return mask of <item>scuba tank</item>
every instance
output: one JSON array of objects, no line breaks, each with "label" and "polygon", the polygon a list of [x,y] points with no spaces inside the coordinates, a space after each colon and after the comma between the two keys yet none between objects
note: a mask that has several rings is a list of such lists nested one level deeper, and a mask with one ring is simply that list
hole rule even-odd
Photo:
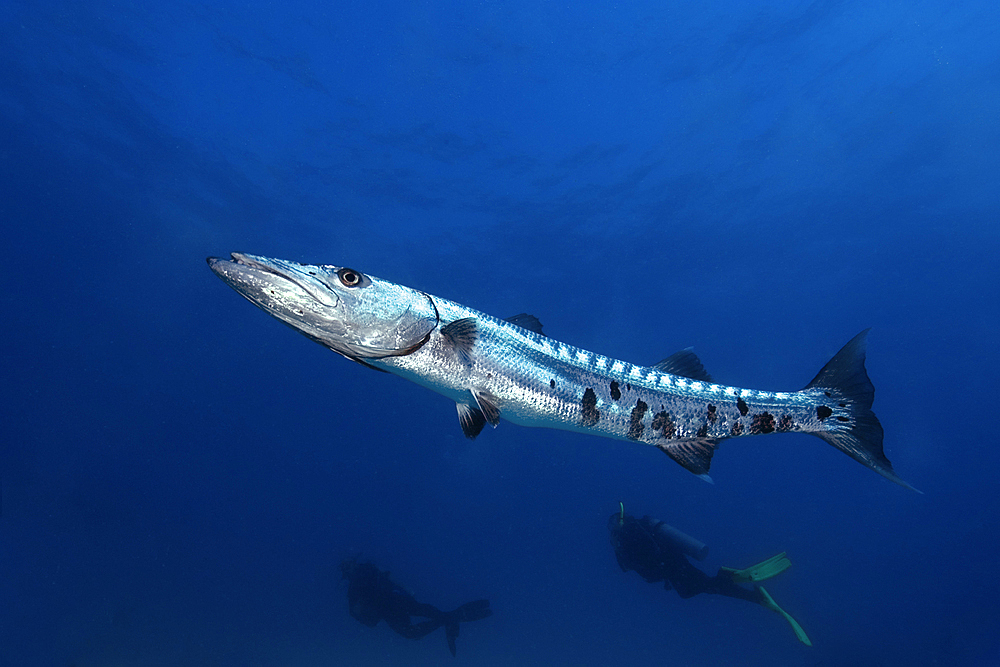
[{"label": "scuba tank", "polygon": [[[663,522],[645,515],[641,521],[649,531],[652,536],[657,539],[663,539],[686,555],[699,561],[704,560],[708,553],[708,546],[702,542]],[[623,525],[625,517],[624,506],[620,501],[620,512],[617,520],[619,525]]]},{"label": "scuba tank", "polygon": [[709,549],[706,544],[663,522],[649,517],[643,517],[648,520],[653,533],[657,538],[666,540],[680,550],[686,555],[699,561],[704,560],[707,556]]}]

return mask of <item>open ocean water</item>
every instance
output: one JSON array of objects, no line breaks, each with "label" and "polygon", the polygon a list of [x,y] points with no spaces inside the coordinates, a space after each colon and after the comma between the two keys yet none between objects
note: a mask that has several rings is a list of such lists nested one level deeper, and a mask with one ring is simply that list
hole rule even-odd
[{"label": "open ocean water", "polygon": [[[0,665],[7,666],[645,665],[988,666],[1000,664],[997,336],[1000,320],[1000,4],[986,0],[706,2],[161,2],[9,0],[0,4],[0,221],[3,231],[0,350]],[[206,268],[204,257],[233,251],[348,266],[500,316],[532,312],[555,340],[645,365],[691,345],[718,382],[759,389],[798,390],[856,333],[870,326],[868,362],[889,460],[922,495],[900,488],[808,435],[774,435],[722,443],[708,485],[651,447],[504,423],[470,442],[463,436],[450,401],[404,380],[351,363],[294,333],[239,297]],[[703,568],[744,567],[784,550],[795,565],[766,587],[809,633],[815,646],[801,646],[780,616],[738,600],[704,595],[686,600],[617,567],[604,524],[621,501],[631,514],[656,516],[711,545]],[[454,660],[441,631],[415,642],[350,617],[338,563],[350,555],[371,559],[422,600],[446,608],[488,597],[495,615],[463,626]]]}]

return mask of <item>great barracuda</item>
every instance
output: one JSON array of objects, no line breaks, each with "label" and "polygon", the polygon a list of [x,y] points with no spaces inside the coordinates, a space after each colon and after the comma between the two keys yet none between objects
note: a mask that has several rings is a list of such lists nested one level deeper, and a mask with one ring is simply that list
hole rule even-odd
[{"label": "great barracuda", "polygon": [[487,423],[496,426],[501,417],[515,424],[569,430],[655,446],[692,473],[706,478],[713,454],[722,440],[770,433],[799,432],[813,434],[897,484],[912,488],[897,476],[883,452],[883,428],[871,409],[875,391],[864,367],[866,330],[854,338],[800,391],[778,393],[715,384],[693,352],[682,351],[653,366],[636,366],[561,343],[545,336],[536,317],[524,314],[501,320],[459,304],[343,267],[305,264],[233,252],[231,260],[207,258],[210,269],[245,298],[309,338],[354,361],[374,369],[393,373],[440,393],[456,402],[461,427],[468,438],[476,438]]}]

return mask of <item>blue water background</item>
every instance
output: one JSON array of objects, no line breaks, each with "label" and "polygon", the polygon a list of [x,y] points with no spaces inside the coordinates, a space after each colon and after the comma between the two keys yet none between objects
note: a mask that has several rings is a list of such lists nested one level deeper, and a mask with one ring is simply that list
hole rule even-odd
[{"label": "blue water background", "polygon": [[[996,337],[1000,322],[1000,4],[983,1],[579,2],[80,2],[8,0],[0,5],[0,219],[3,231],[0,349],[0,664],[5,666],[230,665],[999,665]],[[723,443],[707,485],[650,447],[502,423],[473,442],[463,437],[450,402],[420,387],[346,361],[267,317],[213,276],[203,258],[232,251],[352,267],[501,316],[533,312],[556,339],[631,362],[650,363],[691,345],[720,382],[761,389],[798,390],[852,335],[871,326],[868,362],[888,455],[901,477],[926,493],[907,492],[806,434],[763,437]],[[795,565],[768,588],[810,633],[815,647],[803,647],[777,615],[736,600],[703,595],[686,601],[617,568],[604,525],[620,501],[635,515],[652,514],[710,543],[706,568],[745,566],[786,549]],[[351,619],[336,563],[351,554],[370,557],[420,598],[445,608],[488,596],[496,614],[463,628],[454,661],[440,631],[416,643]]]}]

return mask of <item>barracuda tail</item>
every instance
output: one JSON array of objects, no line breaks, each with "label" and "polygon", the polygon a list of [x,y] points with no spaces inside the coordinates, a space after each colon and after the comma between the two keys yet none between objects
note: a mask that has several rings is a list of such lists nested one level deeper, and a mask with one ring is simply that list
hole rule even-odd
[{"label": "barracuda tail", "polygon": [[[843,427],[828,431],[816,431],[812,433],[886,478],[906,488],[919,492],[897,476],[883,450],[883,428],[871,408],[874,400],[874,387],[864,367],[868,328],[857,335],[836,354],[807,386],[804,390],[822,390],[827,396],[840,402],[840,406],[849,410],[849,416],[835,418],[843,423]],[[829,414],[819,414],[822,420]]]}]

